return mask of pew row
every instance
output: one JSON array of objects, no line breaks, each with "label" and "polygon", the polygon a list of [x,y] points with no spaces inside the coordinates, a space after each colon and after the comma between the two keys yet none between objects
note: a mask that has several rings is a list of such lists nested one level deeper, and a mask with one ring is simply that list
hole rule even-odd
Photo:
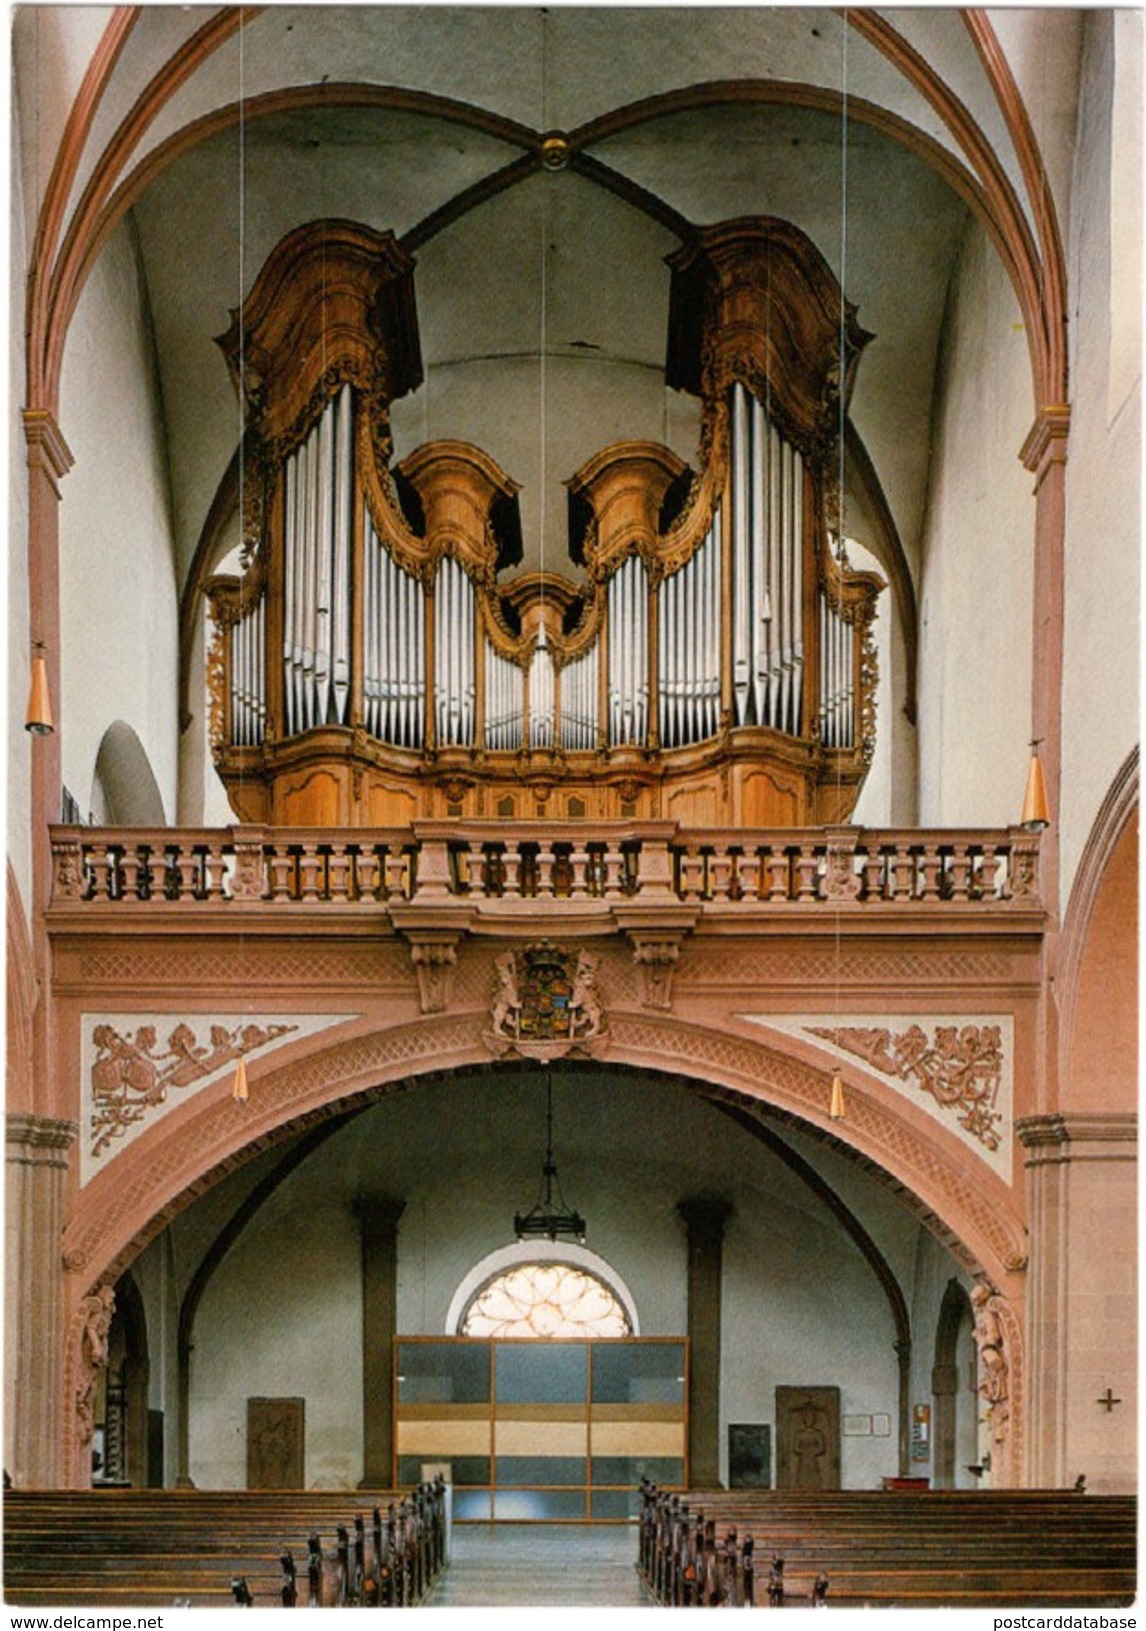
[{"label": "pew row", "polygon": [[1059,1490],[912,1493],[868,1492],[708,1491],[666,1492],[645,1482],[639,1524],[639,1568],[657,1603],[668,1606],[935,1606],[1120,1605],[1134,1601],[1136,1582],[1136,1499],[1131,1496],[1095,1496]]},{"label": "pew row", "polygon": [[420,1602],[446,1562],[446,1486],[439,1480],[408,1492],[139,1490],[7,1491],[4,1500],[4,1601],[13,1605],[313,1606],[412,1606]]}]

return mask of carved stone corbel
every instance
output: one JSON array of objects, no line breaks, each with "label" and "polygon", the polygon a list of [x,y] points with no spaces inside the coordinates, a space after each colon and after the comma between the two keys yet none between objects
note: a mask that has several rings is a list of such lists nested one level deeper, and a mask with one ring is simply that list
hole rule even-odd
[{"label": "carved stone corbel", "polygon": [[660,936],[631,933],[630,938],[633,943],[633,960],[638,970],[642,1007],[668,1012],[672,1005],[672,980],[679,953],[680,935]]},{"label": "carved stone corbel", "polygon": [[424,931],[418,931],[410,934],[411,957],[418,980],[421,1012],[425,1014],[442,1013],[448,1008],[452,989],[453,972],[456,965],[456,947],[460,934],[449,931],[436,933]]}]

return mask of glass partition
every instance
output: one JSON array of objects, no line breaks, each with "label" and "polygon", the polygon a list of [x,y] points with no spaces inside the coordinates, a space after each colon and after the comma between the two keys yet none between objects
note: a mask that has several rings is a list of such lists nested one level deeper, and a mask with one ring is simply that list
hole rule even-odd
[{"label": "glass partition", "polygon": [[682,1339],[642,1338],[575,1340],[397,1339],[395,1345],[395,1482],[405,1486],[443,1468],[455,1488],[454,1517],[459,1521],[632,1521],[638,1515],[638,1486],[645,1475],[664,1487],[685,1487],[687,1479],[687,1342]]}]

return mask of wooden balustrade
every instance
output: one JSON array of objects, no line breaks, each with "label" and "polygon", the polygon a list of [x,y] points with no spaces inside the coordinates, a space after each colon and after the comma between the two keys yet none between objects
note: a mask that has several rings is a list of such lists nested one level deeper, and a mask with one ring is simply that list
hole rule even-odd
[{"label": "wooden balustrade", "polygon": [[234,826],[222,829],[52,828],[53,907],[115,904],[161,911],[173,905],[383,905],[392,901],[465,900],[479,907],[494,900],[687,902],[712,910],[817,906],[838,912],[904,906],[998,909],[1039,907],[1039,838],[1025,830],[734,829],[682,830],[672,823],[486,823],[434,821],[403,828],[337,830]]}]

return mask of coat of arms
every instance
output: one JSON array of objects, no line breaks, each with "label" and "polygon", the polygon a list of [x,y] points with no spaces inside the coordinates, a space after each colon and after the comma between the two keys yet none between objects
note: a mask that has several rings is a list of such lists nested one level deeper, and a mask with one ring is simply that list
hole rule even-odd
[{"label": "coat of arms", "polygon": [[516,1052],[529,1058],[548,1059],[576,1051],[599,1053],[606,1028],[597,985],[598,959],[584,949],[562,948],[544,940],[518,951],[507,951],[494,958],[496,984],[491,1013],[491,1030],[484,1035],[488,1046],[500,1055]]}]

